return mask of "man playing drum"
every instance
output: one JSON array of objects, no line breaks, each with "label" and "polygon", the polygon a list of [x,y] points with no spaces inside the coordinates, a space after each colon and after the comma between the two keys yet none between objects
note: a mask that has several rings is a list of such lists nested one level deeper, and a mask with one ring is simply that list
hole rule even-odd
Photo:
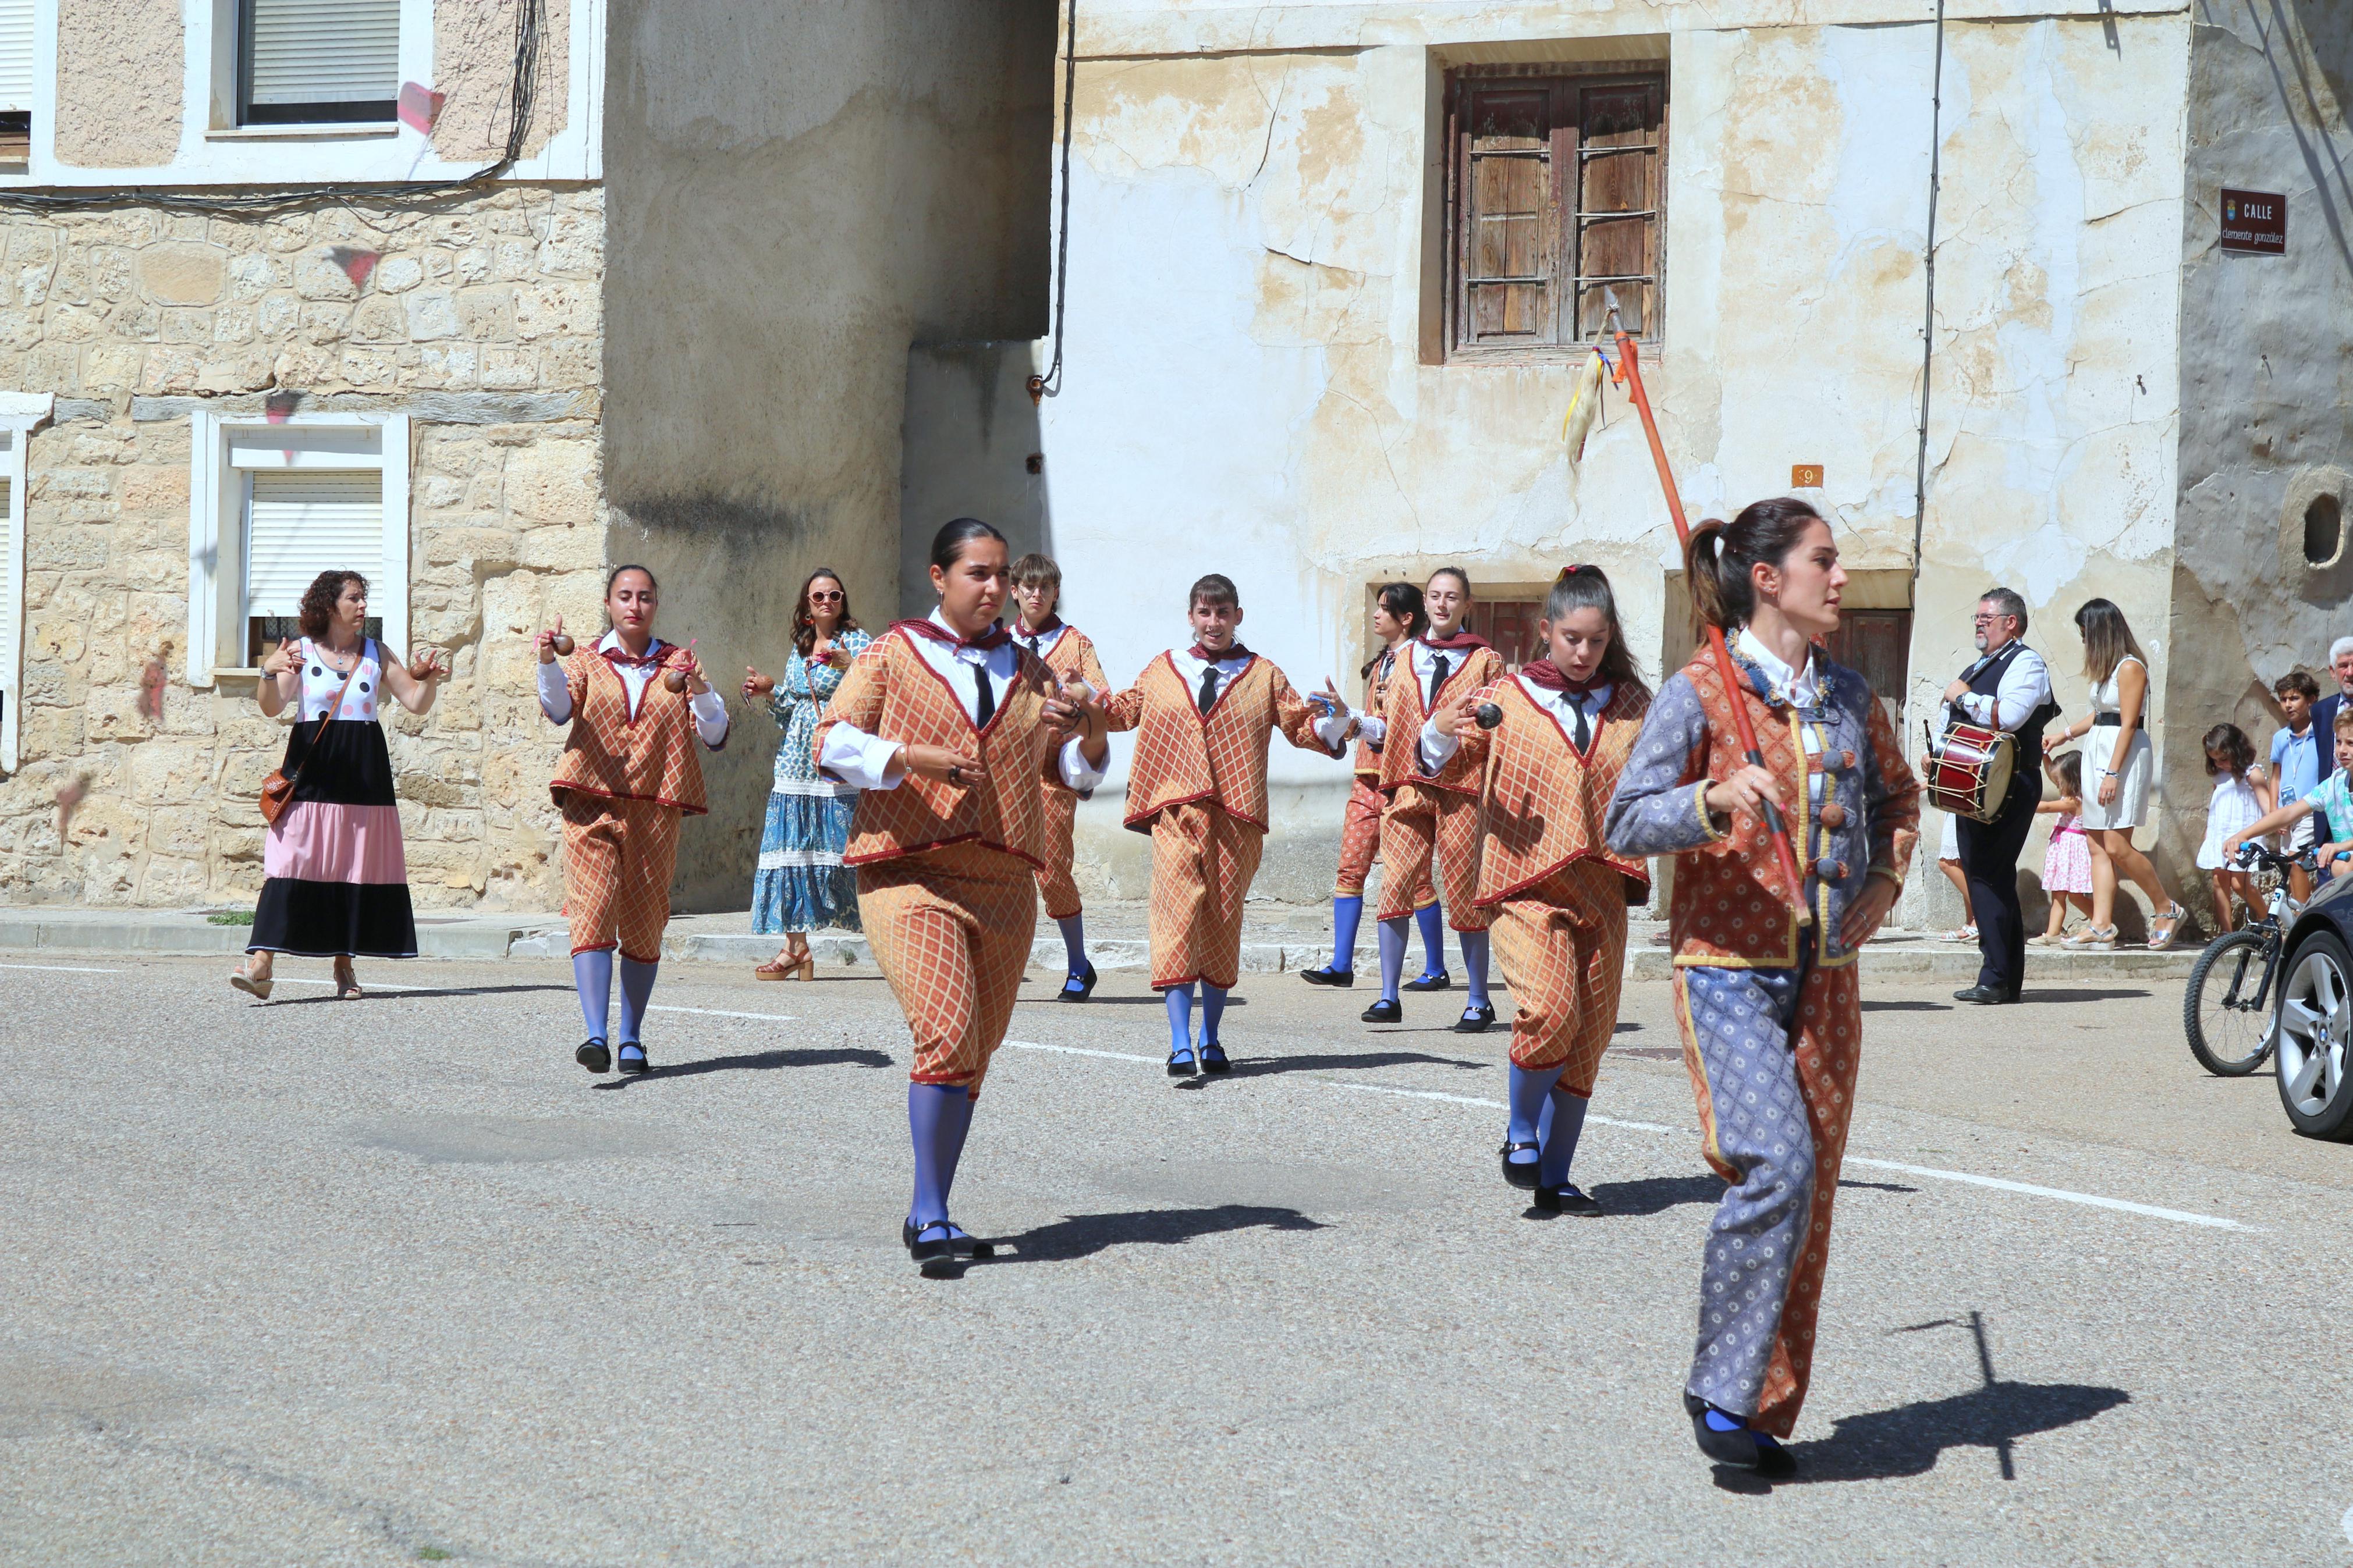
[{"label": "man playing drum", "polygon": [[1962,722],[2013,734],[2015,765],[1996,815],[1983,823],[1963,815],[1957,824],[1959,847],[1983,958],[1978,982],[1954,994],[1958,1001],[1989,1005],[2015,1002],[2022,986],[2025,930],[2016,882],[2016,864],[2033,824],[2041,795],[2039,764],[2042,731],[2058,711],[2045,662],[2021,640],[2028,626],[2027,605],[2018,592],[1999,586],[1980,596],[1974,614],[1974,642],[1981,657],[1944,691],[1947,729]]}]

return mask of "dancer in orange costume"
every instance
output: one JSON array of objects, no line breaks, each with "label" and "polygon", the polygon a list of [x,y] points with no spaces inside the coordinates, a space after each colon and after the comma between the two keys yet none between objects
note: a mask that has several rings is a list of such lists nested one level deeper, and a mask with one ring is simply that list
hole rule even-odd
[{"label": "dancer in orange costume", "polygon": [[[1852,1107],[1861,1032],[1855,957],[1891,909],[1917,827],[1920,792],[1881,705],[1861,675],[1833,664],[1813,643],[1835,631],[1845,575],[1830,526],[1804,502],[1783,499],[1752,504],[1729,524],[1705,522],[1690,536],[1685,568],[1699,616],[1732,635],[1742,689],[1733,691],[1704,650],[1668,681],[1651,709],[1608,814],[1608,845],[1622,857],[1680,854],[1670,913],[1677,1009],[1709,1163],[1726,1182],[1704,1253],[1697,1342],[1683,1400],[1700,1448],[1716,1462],[1786,1476],[1795,1465],[1776,1440],[1791,1433],[1808,1385],[1836,1189]],[[1761,802],[1783,814],[1802,868],[1810,921],[1799,921],[1778,868]],[[1765,763],[1746,762],[1732,717],[1734,701],[1746,707]]]},{"label": "dancer in orange costume", "polygon": [[[1407,939],[1406,921],[1415,910],[1427,877],[1408,874],[1433,865],[1442,889],[1440,900],[1463,955],[1469,994],[1457,1032],[1482,1033],[1494,1019],[1488,991],[1488,916],[1476,905],[1480,784],[1475,768],[1458,759],[1431,776],[1419,771],[1412,741],[1430,713],[1453,696],[1482,688],[1505,674],[1504,661],[1485,640],[1461,628],[1472,604],[1471,582],[1462,568],[1446,565],[1431,574],[1423,592],[1430,628],[1409,644],[1385,693],[1377,740],[1395,732],[1403,743],[1383,746],[1379,784],[1387,798],[1379,834],[1384,879],[1380,920],[1381,997],[1362,1015],[1364,1022],[1396,1024],[1403,1019],[1398,995]],[[1443,971],[1412,988],[1446,989]]]},{"label": "dancer in orange costume", "polygon": [[[1189,649],[1166,651],[1107,706],[1110,729],[1141,731],[1128,781],[1126,826],[1153,837],[1150,927],[1153,986],[1163,993],[1171,1029],[1170,1076],[1229,1070],[1219,1029],[1227,994],[1238,979],[1242,904],[1259,863],[1268,821],[1267,763],[1271,735],[1278,730],[1292,745],[1340,757],[1353,716],[1329,681],[1317,705],[1297,694],[1281,670],[1235,640],[1243,612],[1232,581],[1214,573],[1197,581],[1187,599],[1195,641]],[[1200,987],[1204,1024],[1198,1047],[1190,1028],[1195,985]]]},{"label": "dancer in orange costume", "polygon": [[1501,1154],[1506,1182],[1532,1192],[1539,1210],[1597,1216],[1600,1206],[1569,1181],[1570,1167],[1595,1085],[1599,1061],[1617,1024],[1630,904],[1647,901],[1651,878],[1645,859],[1612,854],[1604,841],[1603,820],[1651,700],[1625,644],[1611,587],[1599,567],[1565,568],[1548,595],[1538,632],[1546,657],[1474,693],[1464,691],[1438,707],[1419,734],[1420,766],[1431,773],[1460,758],[1482,779],[1483,827],[1477,900],[1492,914],[1494,947],[1518,1009],[1513,1024],[1507,1134]]},{"label": "dancer in orange costume", "polygon": [[860,789],[844,863],[858,869],[860,921],[911,1030],[914,1052],[907,1105],[914,1160],[913,1194],[902,1238],[923,1274],[945,1276],[987,1248],[949,1221],[948,1199],[980,1086],[1008,1026],[1035,929],[1035,878],[1046,840],[1038,780],[1049,770],[1073,790],[1098,784],[1108,751],[1101,713],[1066,700],[1050,672],[997,623],[1008,589],[1008,552],[1002,533],[980,520],[958,519],[943,527],[934,542],[930,577],[940,604],[928,619],[900,621],[860,656],[838,689],[812,741],[821,769]]},{"label": "dancer in orange costume", "polygon": [[[1373,632],[1385,642],[1383,650],[1359,670],[1366,684],[1366,711],[1356,715],[1357,745],[1354,764],[1354,784],[1345,806],[1338,869],[1334,894],[1335,947],[1328,967],[1302,971],[1302,979],[1313,985],[1352,987],[1355,944],[1363,909],[1365,887],[1379,845],[1381,816],[1387,799],[1379,788],[1381,714],[1386,688],[1406,645],[1425,628],[1421,590],[1407,583],[1391,583],[1379,589],[1372,618]],[[1409,875],[1421,890],[1414,913],[1426,950],[1426,972],[1409,988],[1420,989],[1443,986],[1443,929],[1427,860],[1410,871],[1385,870],[1385,877]]]},{"label": "dancer in orange costume", "polygon": [[[1042,661],[1068,691],[1083,700],[1107,695],[1110,689],[1093,643],[1083,633],[1061,621],[1057,612],[1061,590],[1060,569],[1050,557],[1032,552],[1015,562],[1011,569],[1012,592],[1020,610],[1011,632],[1016,643]],[[1068,970],[1058,1001],[1086,1002],[1097,983],[1097,973],[1086,956],[1082,900],[1073,877],[1075,811],[1082,795],[1050,775],[1041,783],[1045,826],[1044,862],[1036,877],[1048,918],[1055,921],[1065,943]]]},{"label": "dancer in orange costume", "polygon": [[609,577],[605,607],[613,626],[598,643],[558,659],[562,621],[536,636],[540,707],[552,722],[572,726],[551,790],[564,818],[565,899],[576,984],[588,1037],[575,1050],[575,1061],[594,1074],[614,1065],[607,1037],[614,950],[618,949],[622,1010],[618,1065],[624,1074],[649,1070],[640,1029],[659,963],[681,816],[707,811],[695,742],[715,751],[724,746],[730,724],[723,697],[712,690],[693,650],[665,643],[651,633],[659,592],[650,571],[627,564]]}]

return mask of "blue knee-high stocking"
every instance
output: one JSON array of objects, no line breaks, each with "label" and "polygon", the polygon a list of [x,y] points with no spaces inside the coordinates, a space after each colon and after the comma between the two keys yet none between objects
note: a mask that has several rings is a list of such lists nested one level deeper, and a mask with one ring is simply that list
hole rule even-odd
[{"label": "blue knee-high stocking", "polygon": [[1194,997],[1192,983],[1165,987],[1163,994],[1172,1041],[1172,1054],[1191,1051],[1191,1017]]},{"label": "blue knee-high stocking", "polygon": [[1220,1022],[1229,994],[1227,990],[1212,986],[1205,981],[1201,983],[1203,1026],[1201,1039],[1205,1046],[1220,1044]]},{"label": "blue knee-high stocking", "polygon": [[639,1042],[642,1023],[658,973],[659,963],[645,963],[622,956],[618,964],[621,996],[621,1038],[624,1046]]},{"label": "blue knee-high stocking", "polygon": [[576,991],[588,1037],[599,1041],[608,1039],[608,1020],[614,953],[609,949],[577,952],[573,956]]},{"label": "blue knee-high stocking", "polygon": [[[1514,1064],[1508,1070],[1507,1093],[1508,1106],[1507,1143],[1541,1143],[1543,1122],[1557,1069],[1525,1070]],[[1514,1161],[1514,1164],[1525,1164],[1527,1161]]]},{"label": "blue knee-high stocking", "polygon": [[1387,1002],[1398,1002],[1407,945],[1407,921],[1402,919],[1378,921],[1377,934],[1381,989],[1380,999]]},{"label": "blue knee-high stocking", "polygon": [[1067,971],[1070,976],[1082,978],[1088,966],[1085,951],[1083,917],[1081,913],[1059,919],[1056,922],[1066,947]]},{"label": "blue knee-high stocking", "polygon": [[1465,967],[1469,991],[1468,1005],[1472,1006],[1491,1006],[1488,986],[1489,975],[1489,932],[1480,931],[1457,932]]},{"label": "blue knee-high stocking", "polygon": [[910,1083],[907,1103],[914,1166],[913,1194],[908,1218],[921,1226],[944,1221],[948,1214],[948,1195],[971,1117],[972,1100],[963,1086]]},{"label": "blue knee-high stocking", "polygon": [[1538,1136],[1540,1144],[1539,1184],[1551,1187],[1566,1184],[1590,1100],[1556,1087],[1549,1092],[1541,1118]]},{"label": "blue knee-high stocking", "polygon": [[1333,902],[1335,934],[1334,952],[1330,966],[1335,971],[1352,972],[1356,940],[1364,906],[1362,894],[1354,896],[1335,896]]},{"label": "blue knee-high stocking", "polygon": [[1446,972],[1445,959],[1443,911],[1440,903],[1433,902],[1415,910],[1414,920],[1420,934],[1425,952],[1425,976],[1434,976]]}]

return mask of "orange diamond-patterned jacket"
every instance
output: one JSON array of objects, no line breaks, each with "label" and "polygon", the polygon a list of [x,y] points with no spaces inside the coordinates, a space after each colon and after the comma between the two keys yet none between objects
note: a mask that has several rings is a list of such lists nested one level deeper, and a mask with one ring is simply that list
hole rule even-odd
[{"label": "orange diamond-patterned jacket", "polygon": [[[1802,935],[1762,816],[1744,810],[1720,820],[1708,811],[1704,797],[1710,782],[1729,778],[1745,764],[1728,704],[1733,700],[1712,658],[1703,651],[1667,682],[1651,707],[1607,813],[1607,843],[1620,856],[1682,854],[1673,879],[1669,929],[1678,966],[1796,967]],[[1745,679],[1736,697],[1746,704],[1764,760],[1792,805],[1787,819],[1823,966],[1852,962],[1840,928],[1843,915],[1871,876],[1901,882],[1918,826],[1920,791],[1882,706],[1860,674],[1832,663],[1816,648],[1819,706],[1800,710],[1767,698],[1772,686],[1752,662],[1736,660]],[[1810,730],[1820,748],[1810,759],[1804,740]],[[1820,777],[1819,797],[1808,785]]]},{"label": "orange diamond-patterned jacket", "polygon": [[[1386,689],[1398,663],[1397,649],[1384,649],[1375,662],[1367,677],[1365,711],[1377,715],[1385,713]],[[1353,773],[1376,782],[1381,771],[1382,748],[1361,737],[1356,745],[1353,764]]]},{"label": "orange diamond-patterned jacket", "polygon": [[1054,687],[1044,663],[1020,651],[1018,672],[984,729],[977,731],[956,693],[913,647],[907,633],[892,630],[876,639],[853,661],[812,735],[812,756],[821,759],[826,737],[837,721],[899,743],[945,747],[980,757],[984,776],[980,783],[961,786],[908,773],[896,789],[862,791],[857,797],[843,864],[855,868],[946,845],[972,842],[1012,854],[1034,865],[1042,864],[1045,840],[1039,779],[1056,750],[1042,712]]},{"label": "orange diamond-patterned jacket", "polygon": [[1433,702],[1427,705],[1409,648],[1401,648],[1384,694],[1385,742],[1380,754],[1379,788],[1391,793],[1405,783],[1475,796],[1481,789],[1479,766],[1459,752],[1433,777],[1419,773],[1419,735],[1430,709],[1466,690],[1476,690],[1504,677],[1504,660],[1491,647],[1483,647],[1448,656],[1451,667]]},{"label": "orange diamond-patterned jacket", "polygon": [[1627,879],[1629,902],[1646,902],[1651,879],[1647,859],[1611,851],[1603,834],[1606,813],[1650,705],[1649,694],[1630,682],[1618,682],[1592,727],[1588,752],[1579,753],[1556,715],[1514,675],[1480,689],[1473,704],[1493,703],[1502,710],[1502,721],[1493,731],[1465,725],[1458,755],[1467,751],[1484,779],[1482,847],[1476,903],[1497,904],[1579,859],[1599,859]]},{"label": "orange diamond-patterned jacket", "polygon": [[[648,681],[634,721],[629,715],[628,689],[617,668],[586,641],[563,662],[575,716],[549,789],[559,806],[565,794],[650,801],[673,807],[687,815],[706,814],[706,797],[697,749],[700,742],[688,694],[670,691],[660,678]],[[659,653],[670,645],[657,644],[649,651]]]},{"label": "orange diamond-patterned jacket", "polygon": [[[1059,681],[1084,680],[1098,696],[1110,696],[1110,686],[1093,643],[1075,627],[1066,626],[1043,657],[1043,661]],[[1068,786],[1061,779],[1058,769],[1048,769],[1046,787],[1068,792]]]},{"label": "orange diamond-patterned jacket", "polygon": [[1336,757],[1314,732],[1318,713],[1271,661],[1257,656],[1224,688],[1206,717],[1169,654],[1153,658],[1131,688],[1114,696],[1105,708],[1111,731],[1140,730],[1127,786],[1125,826],[1149,833],[1154,817],[1169,806],[1191,801],[1214,800],[1230,816],[1263,829],[1268,826],[1267,763],[1271,733],[1279,731],[1293,746]]}]

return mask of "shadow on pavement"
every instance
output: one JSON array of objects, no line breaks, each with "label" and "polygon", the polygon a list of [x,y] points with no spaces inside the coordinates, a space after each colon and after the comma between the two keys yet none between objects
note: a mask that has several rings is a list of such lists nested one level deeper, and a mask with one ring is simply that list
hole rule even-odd
[{"label": "shadow on pavement", "polygon": [[408,987],[398,989],[370,989],[363,980],[363,994],[357,998],[338,996],[329,990],[314,994],[274,998],[262,1005],[275,1007],[349,1002],[404,1001],[420,999],[548,992],[573,993],[575,988],[566,984],[532,984],[439,988]]},{"label": "shadow on pavement", "polygon": [[992,1267],[1008,1263],[1068,1260],[1089,1257],[1120,1245],[1179,1245],[1201,1236],[1256,1228],[1282,1231],[1310,1231],[1327,1227],[1293,1208],[1231,1204],[1205,1208],[1142,1210],[1070,1216],[1017,1236],[987,1238],[999,1247],[1013,1247],[1014,1256],[976,1261],[974,1267]]},{"label": "shadow on pavement", "polygon": [[2105,1385],[2026,1384],[1998,1381],[1966,1394],[1835,1420],[1831,1436],[1790,1447],[1800,1468],[1796,1483],[1883,1479],[1921,1475],[1935,1468],[1947,1448],[1984,1447],[2000,1458],[2006,1474],[2010,1468],[2010,1447],[2021,1438],[2090,1419],[2131,1400],[2126,1391]]},{"label": "shadow on pavement", "polygon": [[1637,1217],[1654,1215],[1685,1204],[1715,1204],[1725,1189],[1725,1182],[1710,1173],[1669,1177],[1652,1177],[1631,1181],[1599,1184],[1587,1189],[1588,1195],[1603,1206],[1605,1218]]},{"label": "shadow on pavement", "polygon": [[1451,1058],[1407,1049],[1345,1054],[1323,1054],[1234,1060],[1229,1074],[1207,1076],[1186,1080],[1182,1087],[1198,1089],[1214,1082],[1219,1076],[1239,1079],[1286,1072],[1372,1068],[1416,1065],[1440,1065],[1469,1070],[1484,1070],[1493,1063]]},{"label": "shadow on pavement", "polygon": [[877,1068],[891,1067],[893,1058],[886,1052],[869,1048],[838,1047],[834,1048],[790,1048],[653,1066],[647,1073],[631,1075],[592,1085],[596,1090],[608,1091],[625,1089],[635,1083],[695,1076],[723,1070],[759,1070],[843,1065]]},{"label": "shadow on pavement", "polygon": [[1875,1001],[1866,999],[1861,1003],[1862,1011],[1908,1012],[1953,1011],[1952,1005],[1924,1001],[1897,1000],[1894,1001]]},{"label": "shadow on pavement", "polygon": [[2152,994],[2145,988],[2108,988],[2056,990],[2029,989],[2022,991],[2012,1005],[2033,1004],[2058,1004],[2137,998],[2145,998]]}]

